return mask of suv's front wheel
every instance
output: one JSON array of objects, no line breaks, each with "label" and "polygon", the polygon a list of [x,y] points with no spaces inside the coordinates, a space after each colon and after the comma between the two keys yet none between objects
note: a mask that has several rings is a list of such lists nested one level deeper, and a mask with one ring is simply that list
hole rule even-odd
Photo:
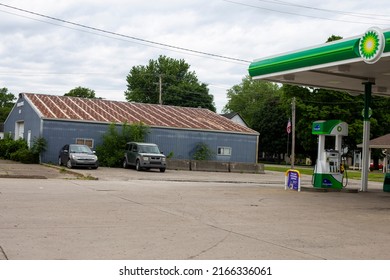
[{"label": "suv's front wheel", "polygon": [[138,171],[141,171],[141,167],[140,162],[137,158],[136,163],[135,169]]}]

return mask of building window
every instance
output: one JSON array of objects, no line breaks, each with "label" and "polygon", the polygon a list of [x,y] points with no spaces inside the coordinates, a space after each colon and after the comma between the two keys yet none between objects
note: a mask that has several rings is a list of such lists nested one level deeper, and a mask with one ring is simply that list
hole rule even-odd
[{"label": "building window", "polygon": [[94,143],[93,139],[77,138],[76,140],[76,144],[86,145],[91,148],[93,148],[94,144]]},{"label": "building window", "polygon": [[230,147],[218,147],[217,150],[217,154],[220,155],[227,156],[231,156],[232,150],[232,148]]}]

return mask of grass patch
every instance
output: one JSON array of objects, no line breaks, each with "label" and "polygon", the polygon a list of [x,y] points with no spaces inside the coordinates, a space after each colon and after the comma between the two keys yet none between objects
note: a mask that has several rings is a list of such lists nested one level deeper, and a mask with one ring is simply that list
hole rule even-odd
[{"label": "grass patch", "polygon": [[67,173],[67,170],[63,167],[62,166],[59,170],[60,173],[62,174]]},{"label": "grass patch", "polygon": [[83,180],[98,180],[98,178],[94,177],[89,174],[87,175],[81,176],[76,179]]},{"label": "grass patch", "polygon": [[[369,172],[368,176],[368,180],[370,181],[379,182],[383,182],[384,180],[384,176],[385,174],[380,171],[372,171],[374,172]],[[268,165],[266,163],[264,167],[266,172],[267,171],[286,172],[289,168],[290,170],[290,166],[276,165]],[[308,175],[313,175],[314,169],[314,167],[308,167],[296,166],[295,169],[298,170],[301,174]],[[349,179],[353,179],[360,180],[361,178],[361,171],[349,170],[348,169],[347,174],[347,175]]]},{"label": "grass patch", "polygon": [[75,171],[69,169],[65,167],[52,164],[50,164],[42,163],[42,165],[55,169],[57,169],[60,174],[69,174],[75,176],[74,180],[75,179],[80,180],[98,180],[98,178],[94,177],[91,175],[90,174],[84,175]]},{"label": "grass patch", "polygon": [[[264,165],[265,171],[271,171],[282,172],[286,172],[289,168],[290,170],[290,166],[282,165]],[[297,170],[302,174],[308,175],[312,175],[313,173],[313,168],[305,167],[295,166],[295,170]]]}]

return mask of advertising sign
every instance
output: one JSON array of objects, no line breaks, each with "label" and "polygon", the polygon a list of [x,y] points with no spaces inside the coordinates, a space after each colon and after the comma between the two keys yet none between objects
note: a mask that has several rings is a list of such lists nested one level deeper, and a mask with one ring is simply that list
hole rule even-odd
[{"label": "advertising sign", "polygon": [[299,191],[301,190],[300,183],[300,173],[298,170],[290,169],[286,171],[285,186],[285,190],[289,189]]}]

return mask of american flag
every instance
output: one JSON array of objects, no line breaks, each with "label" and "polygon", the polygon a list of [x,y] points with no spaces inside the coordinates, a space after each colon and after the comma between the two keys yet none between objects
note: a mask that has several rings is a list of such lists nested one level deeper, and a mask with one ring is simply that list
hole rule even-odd
[{"label": "american flag", "polygon": [[289,135],[291,132],[291,123],[290,118],[288,121],[286,130]]}]

